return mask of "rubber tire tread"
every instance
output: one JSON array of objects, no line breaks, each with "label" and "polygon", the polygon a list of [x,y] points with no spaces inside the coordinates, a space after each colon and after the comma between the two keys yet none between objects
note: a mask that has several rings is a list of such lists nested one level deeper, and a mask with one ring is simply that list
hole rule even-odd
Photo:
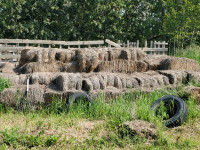
[{"label": "rubber tire tread", "polygon": [[93,100],[92,99],[88,94],[81,92],[77,92],[73,94],[69,97],[68,104],[70,106],[72,106],[74,102],[78,99],[82,98],[88,102],[92,104],[93,104]]},{"label": "rubber tire tread", "polygon": [[171,127],[180,126],[185,120],[188,112],[187,105],[181,98],[175,96],[170,95],[166,96],[165,96],[155,101],[151,106],[152,109],[155,113],[156,111],[159,107],[162,101],[164,103],[169,102],[173,100],[174,100],[174,104],[175,104],[177,109],[175,114],[170,118],[166,120],[163,121],[164,125],[167,127]]}]

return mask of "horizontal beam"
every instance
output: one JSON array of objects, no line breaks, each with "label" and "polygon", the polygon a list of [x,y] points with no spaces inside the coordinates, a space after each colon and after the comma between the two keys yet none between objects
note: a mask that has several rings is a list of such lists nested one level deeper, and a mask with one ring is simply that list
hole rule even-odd
[{"label": "horizontal beam", "polygon": [[8,51],[17,52],[22,50],[26,48],[24,47],[10,47],[0,46],[0,52]]},{"label": "horizontal beam", "polygon": [[104,44],[104,41],[103,40],[89,41],[59,41],[43,40],[36,40],[20,39],[0,39],[0,43],[5,44],[3,43],[12,44],[18,43],[21,44],[40,44],[55,45],[99,45]]},{"label": "horizontal beam", "polygon": [[7,54],[5,55],[0,55],[0,59],[19,59],[20,57],[20,55],[17,55]]},{"label": "horizontal beam", "polygon": [[164,52],[168,51],[168,48],[143,48],[143,51],[148,52],[148,51],[155,52]]}]

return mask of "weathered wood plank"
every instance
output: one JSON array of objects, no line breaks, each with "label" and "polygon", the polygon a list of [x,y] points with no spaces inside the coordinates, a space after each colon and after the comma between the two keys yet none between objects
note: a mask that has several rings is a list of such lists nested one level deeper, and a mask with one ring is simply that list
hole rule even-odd
[{"label": "weathered wood plank", "polygon": [[106,41],[104,42],[108,43],[108,44],[118,48],[122,47],[120,45],[110,40],[106,39]]},{"label": "weathered wood plank", "polygon": [[49,45],[49,44],[53,45],[51,44],[58,45],[95,45],[104,44],[104,41],[103,40],[87,41],[60,41],[44,40],[36,40],[20,39],[0,39],[0,43],[12,43],[27,44],[45,44]]},{"label": "weathered wood plank", "polygon": [[164,52],[168,51],[168,48],[163,48],[165,49],[161,48],[144,48],[143,51],[148,52],[146,51],[153,52]]},{"label": "weathered wood plank", "polygon": [[26,48],[24,47],[10,47],[0,46],[0,52],[8,51],[17,52],[15,51],[20,51]]},{"label": "weathered wood plank", "polygon": [[7,54],[5,55],[0,55],[0,59],[19,59],[20,57],[20,55]]}]

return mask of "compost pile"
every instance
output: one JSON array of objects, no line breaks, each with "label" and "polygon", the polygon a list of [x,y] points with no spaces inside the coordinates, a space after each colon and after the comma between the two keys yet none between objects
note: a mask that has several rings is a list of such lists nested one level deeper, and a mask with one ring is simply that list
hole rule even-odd
[{"label": "compost pile", "polygon": [[147,55],[141,50],[133,48],[77,48],[65,49],[31,48],[29,49],[24,49],[21,53],[21,57],[18,66],[8,63],[1,63],[0,68],[0,77],[9,78],[12,84],[10,88],[6,89],[1,93],[0,100],[2,102],[9,105],[16,105],[19,97],[24,95],[27,91],[27,81],[29,81],[30,85],[28,89],[28,96],[34,104],[41,103],[47,104],[51,102],[52,96],[56,96],[66,98],[71,94],[80,91],[88,93],[90,96],[95,97],[102,92],[107,96],[114,96],[138,90],[146,91],[150,91],[168,86],[173,86],[187,82],[194,78],[198,81],[200,81],[200,70],[198,62],[194,60],[163,55]]}]

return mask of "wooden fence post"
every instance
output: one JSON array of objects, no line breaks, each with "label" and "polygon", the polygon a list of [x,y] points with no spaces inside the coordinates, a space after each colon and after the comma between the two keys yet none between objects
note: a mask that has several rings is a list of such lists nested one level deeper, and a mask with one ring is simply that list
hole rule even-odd
[{"label": "wooden fence post", "polygon": [[127,48],[131,47],[129,45],[129,40],[127,40]]},{"label": "wooden fence post", "polygon": [[137,40],[137,46],[135,47],[139,48],[139,40]]},{"label": "wooden fence post", "polygon": [[[150,47],[152,50],[153,46],[153,41],[150,41]],[[151,56],[153,53],[151,50],[150,52]]]}]

